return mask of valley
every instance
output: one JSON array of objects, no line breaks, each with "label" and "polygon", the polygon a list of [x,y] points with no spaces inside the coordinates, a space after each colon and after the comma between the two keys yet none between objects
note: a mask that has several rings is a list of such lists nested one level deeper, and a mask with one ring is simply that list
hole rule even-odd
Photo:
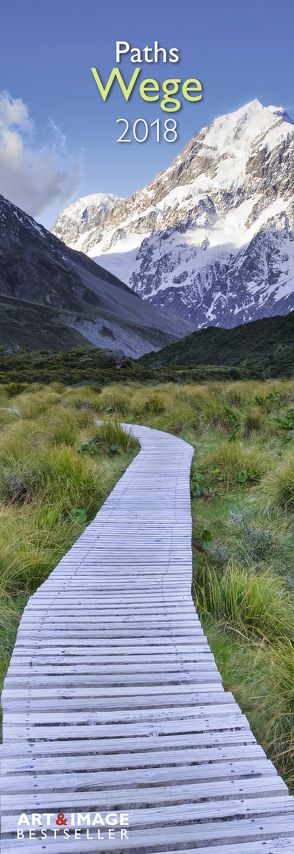
[{"label": "valley", "polygon": [[[123,351],[115,349],[110,327],[101,327],[104,332],[103,347],[91,346],[67,326],[60,326],[60,316],[51,309],[7,299],[1,298],[2,310],[0,321],[0,339],[2,343],[0,350],[0,382],[20,381],[26,383],[59,381],[71,384],[78,382],[92,382],[97,388],[119,380],[128,383],[139,382],[156,384],[173,381],[183,384],[194,382],[223,381],[251,378],[265,380],[273,378],[291,378],[294,374],[294,311],[288,315],[262,319],[228,330],[216,327],[199,330],[157,351],[152,351],[139,358],[129,358]],[[23,321],[28,324],[30,331],[26,339]],[[21,339],[24,345],[19,345]]]}]

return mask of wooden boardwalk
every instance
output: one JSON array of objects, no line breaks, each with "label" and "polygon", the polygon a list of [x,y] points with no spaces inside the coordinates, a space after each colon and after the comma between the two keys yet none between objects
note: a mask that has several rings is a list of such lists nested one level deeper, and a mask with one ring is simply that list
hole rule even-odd
[{"label": "wooden boardwalk", "polygon": [[[3,791],[3,851],[65,854],[104,851],[163,854],[167,852],[207,854],[288,854],[294,853],[294,801],[252,734],[248,723],[231,694],[225,691],[191,599],[191,525],[189,477],[192,447],[176,437],[143,427],[134,427],[142,448],[91,524],[45,582],[30,599],[23,615],[3,692],[4,740],[2,751]],[[54,828],[57,813],[74,813],[103,813],[113,810],[129,814],[128,838],[97,839],[97,828],[78,839],[64,839],[62,826],[55,841],[50,831],[47,839],[16,840],[16,825],[21,813],[52,813]]]}]

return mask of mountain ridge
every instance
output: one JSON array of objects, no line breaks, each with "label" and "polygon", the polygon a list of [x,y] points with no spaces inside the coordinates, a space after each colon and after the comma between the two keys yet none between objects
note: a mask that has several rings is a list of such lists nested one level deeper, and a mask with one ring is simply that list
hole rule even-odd
[{"label": "mountain ridge", "polygon": [[[294,164],[294,123],[282,107],[265,107],[256,99],[240,109],[216,119],[208,126],[199,131],[177,156],[169,168],[161,172],[144,188],[125,200],[118,200],[102,220],[99,233],[93,227],[79,236],[79,243],[87,253],[123,279],[139,294],[154,305],[186,318],[198,329],[208,325],[222,325],[228,328],[260,317],[286,313],[294,308],[294,210],[292,177]],[[71,245],[72,231],[66,227],[66,210],[63,215],[63,239]]]}]

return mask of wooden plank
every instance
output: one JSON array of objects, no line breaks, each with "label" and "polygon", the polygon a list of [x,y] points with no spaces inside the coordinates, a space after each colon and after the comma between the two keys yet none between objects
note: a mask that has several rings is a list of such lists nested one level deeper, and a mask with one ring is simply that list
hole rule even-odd
[{"label": "wooden plank", "polygon": [[246,727],[246,720],[234,706],[234,713],[228,714],[229,707],[222,708],[216,716],[213,707],[211,716],[207,713],[211,710],[207,707],[206,714],[197,716],[195,714],[190,717],[186,715],[181,717],[172,715],[159,719],[152,720],[152,717],[131,723],[125,720],[121,723],[109,721],[109,714],[107,717],[108,723],[97,722],[95,725],[90,723],[74,725],[67,724],[66,726],[56,725],[39,726],[35,724],[32,733],[32,727],[22,721],[20,726],[8,724],[6,714],[3,725],[6,742],[20,739],[31,740],[57,740],[61,739],[98,738],[137,736],[156,734],[199,732],[222,732],[228,730],[232,731]]},{"label": "wooden plank", "polygon": [[[201,703],[201,707],[210,704],[215,708],[215,704],[221,701],[221,696],[215,693],[200,695],[196,692],[178,696],[165,694],[151,695],[140,694],[120,697],[98,696],[83,697],[83,690],[78,697],[59,699],[40,699],[36,702],[28,696],[27,701],[3,700],[3,709],[6,714],[7,721],[11,723],[20,723],[22,713],[24,721],[32,723],[40,722],[46,724],[50,721],[64,723],[70,722],[75,719],[82,722],[94,722],[93,714],[96,720],[99,714],[108,711],[110,716],[121,717],[125,711],[133,710],[135,720],[141,711],[148,714],[149,710],[161,712],[162,708],[177,711],[178,707],[183,708],[193,703],[197,706]],[[90,693],[95,694],[94,690]]]},{"label": "wooden plank", "polygon": [[144,674],[132,673],[125,674],[122,672],[117,674],[97,675],[81,671],[77,674],[60,673],[58,672],[53,675],[46,675],[24,676],[20,675],[7,677],[4,684],[5,689],[30,689],[46,687],[48,695],[48,689],[69,688],[72,686],[76,688],[88,688],[92,685],[97,687],[108,686],[135,686],[142,689],[146,686],[161,686],[168,685],[173,686],[174,692],[178,686],[199,683],[210,683],[221,684],[220,677],[217,671],[212,670],[202,671],[198,673],[164,673],[163,677],[160,673],[148,672]]},{"label": "wooden plank", "polygon": [[[188,628],[201,628],[200,622],[196,620],[195,623],[191,621],[191,617],[183,615],[181,620],[176,618],[173,621],[163,609],[162,614],[152,612],[148,613],[144,613],[131,621],[127,619],[128,615],[123,608],[119,611],[118,609],[112,608],[107,611],[94,611],[92,606],[82,607],[78,610],[73,610],[70,606],[66,609],[60,611],[56,617],[52,613],[52,619],[51,626],[55,628],[63,625],[66,627],[74,622],[77,628],[86,624],[89,629],[89,620],[94,627],[103,628],[110,625],[116,627],[127,626],[131,627],[144,626],[162,626],[176,628],[182,625]],[[32,618],[31,628],[34,630],[36,627],[50,625],[50,612],[46,613],[38,612],[36,617]],[[24,621],[23,628],[27,630],[31,620],[26,616]]]},{"label": "wooden plank", "polygon": [[[178,805],[176,816],[174,806],[162,808],[155,808],[135,810],[131,810],[129,814],[129,823],[131,828],[140,827],[155,827],[163,823],[174,823],[178,824],[190,821],[201,821],[211,819],[237,819],[259,816],[272,816],[276,814],[285,815],[292,813],[294,805],[293,798],[278,796],[274,798],[259,798],[247,800],[242,799],[226,801],[222,800],[207,801],[203,803],[187,804]],[[18,816],[9,816],[4,818],[2,828],[3,833],[13,832],[17,826]]]},{"label": "wooden plank", "polygon": [[[122,699],[125,697],[129,698],[138,697],[145,700],[149,697],[164,695],[165,700],[170,694],[174,701],[175,690],[174,686],[164,685],[148,685],[143,688],[140,686],[135,686],[121,687],[117,688],[112,686],[107,687],[73,688],[68,689],[64,688],[55,688],[50,693],[50,699],[57,701],[76,698],[77,700],[81,699],[104,698],[117,698]],[[4,701],[10,700],[21,701],[26,698],[33,700],[37,700],[37,706],[40,708],[39,700],[44,700],[49,703],[48,690],[40,688],[27,688],[23,689],[19,688],[5,688],[3,692],[3,697]],[[177,694],[181,701],[186,694],[190,696],[195,692],[202,695],[211,692],[215,693],[216,689],[215,684],[203,683],[183,685],[177,685]]]},{"label": "wooden plank", "polygon": [[48,629],[40,627],[39,631],[31,631],[31,633],[22,630],[18,635],[17,646],[34,646],[40,643],[44,643],[44,645],[58,645],[62,646],[66,643],[80,645],[96,645],[95,640],[106,639],[109,646],[117,646],[131,644],[135,643],[140,646],[151,643],[157,645],[165,643],[188,644],[192,644],[201,643],[205,637],[202,630],[197,628],[185,630],[173,629],[169,627],[158,629],[138,628],[138,629],[127,626],[117,630],[113,629],[100,629],[95,627],[91,630],[85,629],[71,629],[63,630],[59,628],[52,631]]},{"label": "wooden plank", "polygon": [[142,750],[138,752],[135,747],[131,753],[124,753],[122,744],[120,741],[120,750],[113,754],[106,753],[96,756],[91,751],[91,755],[85,754],[81,756],[46,756],[46,768],[44,768],[44,757],[18,757],[6,759],[2,755],[1,766],[3,774],[12,773],[16,774],[21,771],[32,772],[43,772],[47,774],[52,771],[62,771],[66,773],[79,770],[83,771],[98,770],[159,766],[186,763],[222,762],[230,760],[241,761],[253,759],[265,758],[264,752],[260,746],[255,743],[242,745],[227,745],[223,746],[195,748],[192,744],[185,748],[170,749],[158,745],[158,739],[156,749],[151,751],[148,743],[148,752]]},{"label": "wooden plank", "polygon": [[[214,663],[207,650],[201,651],[195,655],[188,655],[164,654],[128,656],[119,657],[118,655],[102,656],[95,654],[95,668],[110,668],[110,672],[119,672],[124,666],[128,668],[127,672],[145,672],[151,668],[153,664],[158,673],[160,668],[170,671],[182,664],[183,670],[195,668],[206,667]],[[19,656],[15,653],[11,660],[13,672],[19,671],[24,672],[24,665],[34,669],[28,669],[29,674],[41,672],[50,674],[51,670],[58,672],[62,666],[69,673],[91,671],[92,656],[87,655],[78,657],[70,656],[65,657],[60,655],[41,657],[37,655],[25,656]]]},{"label": "wooden plank", "polygon": [[129,645],[125,639],[123,645],[115,638],[112,644],[98,643],[94,638],[92,644],[90,640],[86,639],[84,644],[64,643],[56,646],[55,640],[47,644],[46,640],[30,644],[26,646],[21,643],[17,644],[17,652],[19,656],[28,654],[28,650],[32,649],[32,655],[43,656],[64,656],[68,654],[72,656],[96,655],[96,651],[101,656],[111,655],[109,654],[135,656],[140,654],[140,645],[143,649],[145,658],[149,653],[156,655],[163,654],[167,656],[174,653],[182,653],[193,658],[197,654],[197,650],[202,651],[209,648],[204,636],[193,640],[195,642],[190,644],[185,640],[184,642],[179,642],[167,639],[161,639],[160,643],[149,643],[143,640],[141,644],[134,644],[131,638]]},{"label": "wooden plank", "polygon": [[256,740],[247,725],[240,729],[233,729],[213,731],[207,730],[202,731],[192,730],[179,735],[170,734],[166,735],[160,731],[154,735],[152,731],[146,734],[143,738],[139,735],[135,736],[129,735],[123,738],[119,734],[116,738],[106,737],[77,740],[70,739],[54,741],[22,741],[17,744],[5,743],[0,747],[2,763],[15,762],[15,755],[19,759],[24,756],[24,761],[28,761],[28,757],[57,755],[59,756],[81,754],[89,754],[89,746],[91,750],[91,756],[110,752],[114,753],[129,750],[134,752],[148,750],[148,751],[182,747],[207,747],[208,760],[210,748],[228,746],[256,744]]},{"label": "wooden plank", "polygon": [[187,662],[184,668],[178,660],[170,661],[168,669],[163,672],[162,664],[151,661],[137,663],[133,662],[129,663],[119,661],[113,664],[98,664],[86,661],[82,664],[76,663],[69,664],[67,660],[47,666],[45,674],[42,664],[35,664],[32,673],[22,667],[23,659],[20,659],[20,664],[16,665],[16,657],[11,663],[5,683],[11,678],[12,680],[20,678],[19,674],[28,679],[47,679],[50,675],[54,676],[59,675],[64,676],[68,674],[77,678],[79,674],[92,676],[95,680],[97,676],[104,677],[123,674],[126,679],[128,675],[133,675],[137,678],[149,678],[148,674],[153,674],[157,678],[166,677],[182,681],[186,677],[201,676],[203,672],[218,672],[215,664],[211,657],[205,653],[198,656],[196,662]]},{"label": "wooden plank", "polygon": [[[197,782],[257,776],[269,776],[272,770],[271,763],[267,760],[261,758],[251,760],[208,763],[199,765],[182,765],[171,767],[147,767],[132,770],[131,780],[133,785],[173,783],[186,783],[190,781]],[[35,775],[33,781],[31,775],[22,774],[17,776],[8,775],[2,783],[2,789],[5,785],[5,793],[30,791],[33,783],[34,790],[45,791],[74,791],[79,787],[87,789],[93,788],[97,791],[106,787],[116,787],[130,784],[130,774],[128,770],[113,770],[109,771],[68,773],[64,774],[50,774]]]},{"label": "wooden plank", "polygon": [[114,711],[107,710],[74,712],[67,711],[51,712],[49,715],[45,712],[26,711],[22,714],[18,712],[7,712],[5,716],[7,725],[20,727],[24,726],[47,726],[57,724],[61,726],[73,724],[80,725],[85,724],[89,726],[96,723],[102,724],[122,722],[126,724],[130,722],[152,721],[158,724],[175,718],[179,720],[198,717],[203,718],[209,718],[213,721],[221,715],[229,716],[231,714],[235,718],[237,711],[235,703],[228,694],[219,693],[219,703],[216,707],[216,702],[212,694],[208,695],[207,701],[204,705],[200,694],[194,706],[184,705],[182,698],[180,705],[175,708],[171,706],[162,706],[156,709],[151,706],[145,709],[118,709]]},{"label": "wooden plank", "polygon": [[[128,831],[128,839],[124,839],[118,848],[119,843],[117,839],[104,840],[103,844],[106,850],[120,850],[123,843],[123,850],[149,851],[151,847],[166,845],[177,845],[185,843],[224,843],[228,841],[237,845],[245,841],[265,840],[273,836],[277,839],[287,834],[292,835],[292,843],[294,840],[294,812],[286,815],[270,817],[254,817],[239,820],[206,822],[186,824],[154,828],[149,827],[146,837],[141,828]],[[44,850],[54,849],[55,854],[64,854],[69,848],[67,840],[51,839],[44,842],[45,840],[35,841],[34,850],[37,854],[43,854]],[[93,840],[83,840],[82,850],[97,852],[97,834],[93,834]],[[81,842],[71,840],[71,850],[81,853]],[[23,843],[13,845],[14,852],[20,852],[29,848]]]},{"label": "wooden plank", "polygon": [[[248,843],[238,843],[238,854],[284,854],[292,854],[293,850],[293,836],[274,839],[269,839],[264,841],[260,840],[256,840]],[[187,850],[191,854],[236,854],[236,851],[232,852],[232,845],[221,844],[216,846],[209,846],[209,853],[206,846],[202,847],[192,848],[191,847],[183,849],[176,848],[176,854],[187,854]],[[153,850],[155,854],[166,854],[167,850],[163,851]],[[104,850],[99,841],[99,852]]]},{"label": "wooden plank", "polygon": [[[179,804],[216,799],[228,799],[276,796],[287,794],[287,789],[280,777],[276,776],[239,778],[220,781],[203,781],[196,783],[191,782],[171,785],[132,787],[131,781],[129,786],[99,791],[99,800],[96,790],[76,791],[66,790],[62,792],[62,808],[68,811],[97,810],[97,801],[100,809],[112,810],[115,804],[116,810],[127,809],[149,805],[162,806],[174,804],[176,809]],[[21,812],[30,810],[55,811],[60,807],[61,793],[52,791],[34,792],[32,786],[30,792],[22,793],[12,793],[2,795],[1,800],[3,812]]]}]

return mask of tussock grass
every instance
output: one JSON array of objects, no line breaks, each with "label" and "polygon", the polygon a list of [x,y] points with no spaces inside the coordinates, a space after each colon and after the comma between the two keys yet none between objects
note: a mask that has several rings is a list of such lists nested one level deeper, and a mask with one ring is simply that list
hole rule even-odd
[{"label": "tussock grass", "polygon": [[123,416],[127,414],[129,410],[129,401],[130,395],[127,390],[121,389],[118,387],[114,388],[111,386],[103,390],[97,401],[97,412],[104,412],[106,415]]},{"label": "tussock grass", "polygon": [[66,389],[63,388],[62,400],[62,404],[64,407],[87,411],[94,414],[100,412],[99,401],[101,392],[100,389],[85,385],[86,386],[80,386],[76,388]]},{"label": "tussock grass", "polygon": [[289,451],[275,471],[270,471],[264,483],[263,488],[264,498],[266,506],[275,508],[279,508],[287,513],[294,514],[294,451]]},{"label": "tussock grass", "polygon": [[9,595],[14,594],[20,594],[29,595],[47,576],[78,536],[83,526],[78,516],[73,512],[75,508],[65,514],[62,505],[54,504],[36,502],[32,504],[26,504],[21,507],[11,506],[2,506],[0,510],[0,527],[1,531],[0,552],[0,583]]},{"label": "tussock grass", "polygon": [[49,387],[39,389],[38,386],[35,391],[31,390],[28,392],[24,392],[16,398],[11,398],[10,405],[14,405],[13,401],[17,401],[17,408],[19,409],[21,417],[25,419],[36,419],[40,415],[45,412],[53,405],[59,402],[60,397],[58,393]]},{"label": "tussock grass", "polygon": [[11,653],[15,640],[19,619],[26,600],[23,598],[20,602],[14,597],[9,596],[2,581],[0,585],[0,686],[2,685],[9,662]]},{"label": "tussock grass", "polygon": [[16,422],[20,415],[19,411],[12,407],[0,405],[0,431],[3,427],[14,424]]},{"label": "tussock grass", "polygon": [[294,751],[294,732],[293,728],[294,708],[294,642],[293,638],[279,643],[271,651],[269,668],[268,689],[265,695],[262,707],[262,713],[265,729],[267,726],[267,739],[268,749],[277,765],[288,781],[290,786],[294,788],[294,769],[293,765]]},{"label": "tussock grass", "polygon": [[138,447],[137,441],[134,437],[129,429],[123,429],[118,421],[106,421],[103,423],[99,424],[95,435],[98,443],[102,445],[104,449],[109,451],[115,445],[116,449],[125,452],[131,451]]},{"label": "tussock grass", "polygon": [[207,477],[213,482],[219,482],[227,490],[238,484],[254,484],[260,481],[266,469],[266,459],[265,454],[261,454],[260,450],[253,447],[244,447],[240,442],[231,442],[226,444],[222,443],[209,455],[205,461],[205,468]]},{"label": "tussock grass", "polygon": [[229,432],[232,428],[235,411],[223,405],[222,401],[216,396],[207,394],[206,399],[204,403],[203,418],[208,427]]},{"label": "tussock grass", "polygon": [[93,513],[101,495],[100,485],[102,472],[97,467],[93,468],[88,461],[69,447],[60,446],[60,449],[41,449],[17,459],[13,457],[7,458],[5,463],[0,466],[0,499],[8,504],[22,504],[35,501],[55,503],[66,512],[80,501],[89,513]]},{"label": "tussock grass", "polygon": [[157,394],[154,394],[146,399],[143,408],[143,412],[148,414],[155,415],[161,415],[166,410],[165,403],[162,397]]},{"label": "tussock grass", "polygon": [[206,564],[202,569],[201,577],[195,585],[197,601],[202,612],[210,613],[227,627],[236,629],[245,635],[250,635],[271,641],[293,638],[294,622],[294,604],[281,579],[277,576],[264,572],[258,574],[241,569],[232,562],[223,573],[219,573],[212,567]]},{"label": "tussock grass", "polygon": [[118,422],[105,421],[98,424],[94,434],[91,434],[81,446],[80,451],[93,457],[99,455],[101,451],[113,457],[118,454],[130,452],[136,448],[138,443],[132,434],[131,430],[123,429]]},{"label": "tussock grass", "polygon": [[75,412],[71,410],[67,411],[65,408],[59,409],[48,415],[44,426],[47,431],[49,442],[56,446],[63,445],[74,447],[78,440],[79,428],[83,426],[88,426],[89,422],[93,421],[92,416],[89,420],[88,413],[86,413],[86,419],[79,417],[83,413]]},{"label": "tussock grass", "polygon": [[227,631],[221,622],[210,615],[203,618],[209,642],[223,676],[225,690],[231,690],[242,709],[249,719],[253,731],[258,741],[263,747],[293,792],[294,788],[294,751],[293,728],[294,702],[293,688],[294,682],[294,647],[291,639],[276,640],[272,645],[261,639],[257,641],[241,633]]},{"label": "tussock grass", "polygon": [[250,437],[255,433],[261,433],[266,430],[266,419],[264,415],[257,406],[253,406],[248,408],[245,412],[243,416],[242,425],[242,436],[246,439]]}]

